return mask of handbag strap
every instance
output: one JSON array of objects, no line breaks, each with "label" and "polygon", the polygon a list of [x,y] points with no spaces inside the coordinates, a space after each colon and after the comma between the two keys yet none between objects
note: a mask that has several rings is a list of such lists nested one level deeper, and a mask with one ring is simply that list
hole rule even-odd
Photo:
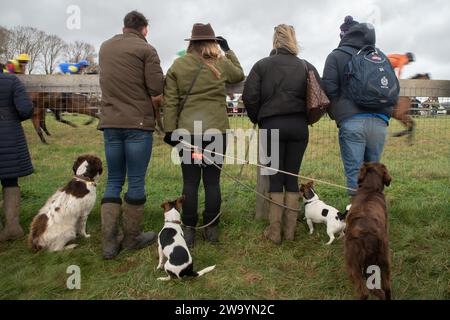
[{"label": "handbag strap", "polygon": [[304,65],[306,72],[307,77],[309,77],[309,69],[307,63],[303,58],[302,61],[301,59],[303,65]]},{"label": "handbag strap", "polygon": [[201,64],[186,94],[184,98],[180,104],[178,110],[178,114],[177,116],[179,117],[184,107],[191,92],[196,83],[199,76],[203,68],[203,63],[201,63]]}]

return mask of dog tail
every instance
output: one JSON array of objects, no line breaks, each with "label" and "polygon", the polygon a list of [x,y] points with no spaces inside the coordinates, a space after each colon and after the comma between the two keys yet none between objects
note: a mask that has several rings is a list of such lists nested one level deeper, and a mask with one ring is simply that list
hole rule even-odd
[{"label": "dog tail", "polygon": [[197,277],[200,277],[214,270],[216,266],[214,265],[215,266],[211,266],[206,268],[202,270],[197,272]]}]

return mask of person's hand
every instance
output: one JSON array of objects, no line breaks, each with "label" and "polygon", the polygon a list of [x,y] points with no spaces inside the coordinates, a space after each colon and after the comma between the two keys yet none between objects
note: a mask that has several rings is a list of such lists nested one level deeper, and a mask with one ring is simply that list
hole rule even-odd
[{"label": "person's hand", "polygon": [[227,52],[231,50],[226,39],[225,39],[221,36],[217,37],[218,41],[217,39],[219,45],[224,52]]},{"label": "person's hand", "polygon": [[163,141],[167,144],[173,147],[177,146],[179,143],[179,141],[172,141],[172,132],[167,132],[164,137]]}]

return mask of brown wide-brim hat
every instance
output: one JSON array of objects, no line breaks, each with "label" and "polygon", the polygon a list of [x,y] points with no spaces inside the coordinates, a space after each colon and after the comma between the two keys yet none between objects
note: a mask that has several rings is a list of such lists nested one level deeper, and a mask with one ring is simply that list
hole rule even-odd
[{"label": "brown wide-brim hat", "polygon": [[187,41],[206,41],[208,40],[213,41],[217,41],[219,40],[216,36],[214,31],[212,27],[209,23],[207,24],[196,23],[193,26],[191,38],[187,39],[184,40]]}]

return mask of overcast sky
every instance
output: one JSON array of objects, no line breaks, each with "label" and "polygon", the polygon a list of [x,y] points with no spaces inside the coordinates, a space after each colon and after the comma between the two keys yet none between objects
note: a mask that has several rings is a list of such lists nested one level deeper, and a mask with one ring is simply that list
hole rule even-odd
[{"label": "overcast sky", "polygon": [[[450,1],[444,0],[338,0],[322,0],[306,1],[284,0],[273,1],[263,0],[137,0],[133,1],[79,0],[23,0],[18,2],[10,1],[2,7],[2,16],[0,24],[9,27],[20,25],[32,26],[50,33],[56,34],[68,41],[83,40],[93,44],[98,48],[103,41],[120,32],[124,15],[134,9],[143,12],[150,21],[150,32],[148,40],[158,50],[164,71],[168,69],[175,57],[175,53],[186,47],[185,38],[189,37],[194,22],[211,23],[217,35],[222,35],[228,40],[231,48],[236,52],[247,74],[255,62],[268,55],[271,49],[273,28],[280,23],[291,24],[296,28],[298,40],[302,49],[300,56],[314,64],[321,74],[326,57],[339,43],[339,28],[345,16],[351,14],[358,21],[375,23],[377,34],[377,45],[386,53],[403,53],[410,51],[415,53],[417,62],[405,69],[404,78],[418,73],[430,72],[434,79],[450,79],[450,43],[449,39],[450,23]],[[69,17],[66,11],[70,5],[77,5],[81,11],[81,28],[77,30],[69,30],[66,23]]]}]

